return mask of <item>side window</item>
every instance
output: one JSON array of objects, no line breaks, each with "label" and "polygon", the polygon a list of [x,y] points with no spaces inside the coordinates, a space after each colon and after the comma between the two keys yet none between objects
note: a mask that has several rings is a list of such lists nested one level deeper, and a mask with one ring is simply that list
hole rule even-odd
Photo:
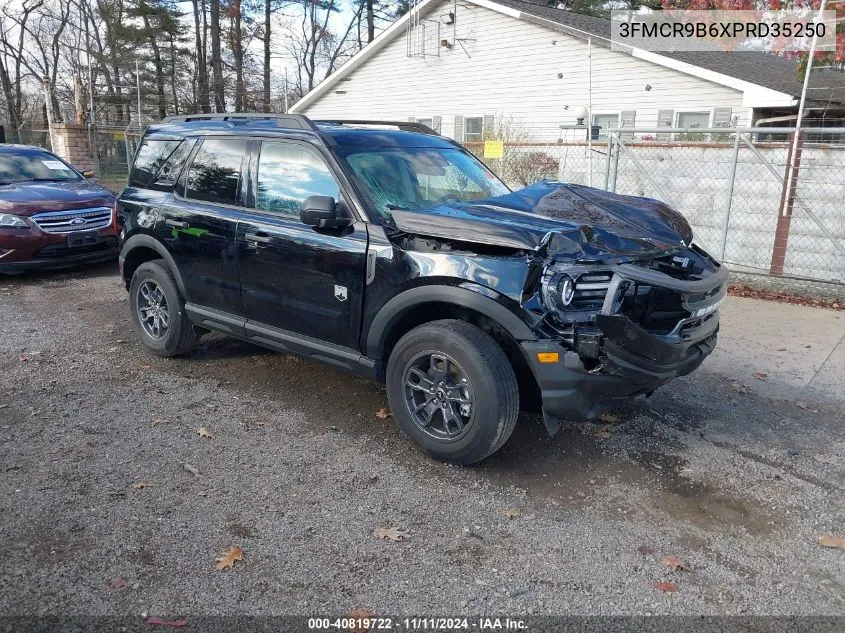
[{"label": "side window", "polygon": [[464,136],[464,142],[479,142],[483,140],[483,117],[466,117],[464,121],[464,127],[465,131]]},{"label": "side window", "polygon": [[180,144],[180,140],[166,140],[144,139],[137,153],[129,180],[129,186],[148,187],[155,179],[159,171],[174,151]]},{"label": "side window", "polygon": [[[159,172],[151,187],[155,189],[168,191],[172,190],[174,185],[180,174],[195,144],[195,139],[186,139],[181,142],[177,148],[173,152]],[[164,184],[155,184],[159,182]]]},{"label": "side window", "polygon": [[308,197],[314,195],[330,196],[339,200],[339,187],[330,170],[318,152],[302,145],[291,143],[266,141],[262,143],[258,165],[256,209],[294,216],[299,216],[300,204]]},{"label": "side window", "polygon": [[241,176],[241,164],[246,151],[247,141],[236,139],[208,139],[203,141],[199,150],[196,154],[187,175],[185,196],[192,199],[233,205],[237,204],[238,188]]}]

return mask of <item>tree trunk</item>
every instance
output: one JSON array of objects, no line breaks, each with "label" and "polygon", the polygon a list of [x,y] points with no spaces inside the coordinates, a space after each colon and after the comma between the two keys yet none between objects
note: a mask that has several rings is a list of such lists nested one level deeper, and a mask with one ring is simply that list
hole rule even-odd
[{"label": "tree trunk", "polygon": [[[153,62],[155,70],[155,78],[157,99],[159,118],[163,119],[167,116],[164,80],[164,72],[160,49],[156,38],[157,34],[151,27],[148,19],[145,15],[144,20],[144,25],[153,54]],[[139,113],[139,125],[140,121],[141,113]]]},{"label": "tree trunk", "polygon": [[220,0],[210,0],[210,20],[211,42],[212,66],[212,91],[214,102],[214,108],[215,112],[221,113],[226,111],[225,96],[224,94],[221,49],[220,32]]},{"label": "tree trunk", "polygon": [[374,11],[374,0],[366,0],[366,9],[367,31],[367,41],[368,43],[372,42],[375,38]]},{"label": "tree trunk", "polygon": [[[204,28],[201,24],[200,17],[200,6],[198,0],[192,0],[194,16],[195,34],[196,60],[197,102],[200,110],[204,113],[209,113],[211,110],[210,106],[208,80],[208,73],[204,35]],[[203,23],[205,19],[205,5],[203,1],[202,7]]]},{"label": "tree trunk", "polygon": [[265,6],[264,45],[263,93],[263,111],[269,113],[271,110],[271,91],[270,87],[271,75],[270,71],[271,53],[270,43],[271,33],[271,0],[265,0]]},{"label": "tree trunk", "polygon": [[243,112],[245,108],[245,89],[243,73],[243,64],[244,54],[242,42],[241,16],[241,0],[232,0],[232,24],[233,30],[232,47],[232,51],[234,59],[235,75],[235,112]]}]

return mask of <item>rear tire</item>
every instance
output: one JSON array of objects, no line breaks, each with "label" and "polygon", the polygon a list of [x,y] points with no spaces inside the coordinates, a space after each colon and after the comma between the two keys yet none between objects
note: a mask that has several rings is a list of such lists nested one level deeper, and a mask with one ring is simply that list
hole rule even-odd
[{"label": "rear tire", "polygon": [[172,272],[160,259],[142,263],[134,272],[130,286],[130,312],[134,329],[147,348],[155,354],[164,357],[172,357],[188,353],[196,345],[197,336],[193,325],[189,320],[184,308],[185,303]]},{"label": "rear tire", "polygon": [[494,339],[473,325],[459,320],[441,320],[419,326],[402,337],[393,349],[388,362],[386,376],[388,400],[398,426],[423,452],[439,460],[462,465],[468,465],[482,460],[498,450],[507,441],[514,429],[519,411],[519,394],[516,378],[507,357]]}]

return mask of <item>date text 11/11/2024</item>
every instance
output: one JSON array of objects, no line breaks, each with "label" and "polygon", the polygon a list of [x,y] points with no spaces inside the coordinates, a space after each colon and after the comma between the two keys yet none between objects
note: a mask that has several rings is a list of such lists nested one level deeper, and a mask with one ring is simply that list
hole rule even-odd
[{"label": "date text 11/11/2024", "polygon": [[340,618],[308,618],[308,630],[335,630],[358,631],[401,630],[461,631],[466,630],[481,630],[522,631],[527,630],[528,626],[524,620],[506,617],[480,617],[473,619],[465,617],[421,617],[401,618],[379,617],[374,616],[366,617],[346,617]]}]

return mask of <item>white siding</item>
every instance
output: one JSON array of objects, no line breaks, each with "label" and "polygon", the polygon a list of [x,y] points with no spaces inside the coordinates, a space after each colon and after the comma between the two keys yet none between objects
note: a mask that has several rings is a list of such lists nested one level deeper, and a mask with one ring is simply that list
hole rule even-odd
[{"label": "white siding", "polygon": [[[439,46],[439,56],[407,57],[407,42],[404,31],[368,61],[302,112],[314,118],[332,117],[406,120],[410,117],[425,118],[442,115],[442,134],[453,135],[454,116],[510,115],[524,123],[534,137],[553,138],[560,136],[559,124],[574,124],[573,109],[588,103],[588,42],[478,6],[457,4],[456,41],[450,50]],[[742,107],[742,92],[595,45],[592,49],[592,110],[595,115],[635,109],[637,127],[656,127],[658,110],[691,111],[711,111],[715,107],[731,107],[741,126],[747,123],[749,110]],[[435,6],[425,19],[436,20],[455,7],[450,1]],[[439,36],[453,41],[452,27],[441,23]],[[433,38],[426,38],[429,53]]]}]

